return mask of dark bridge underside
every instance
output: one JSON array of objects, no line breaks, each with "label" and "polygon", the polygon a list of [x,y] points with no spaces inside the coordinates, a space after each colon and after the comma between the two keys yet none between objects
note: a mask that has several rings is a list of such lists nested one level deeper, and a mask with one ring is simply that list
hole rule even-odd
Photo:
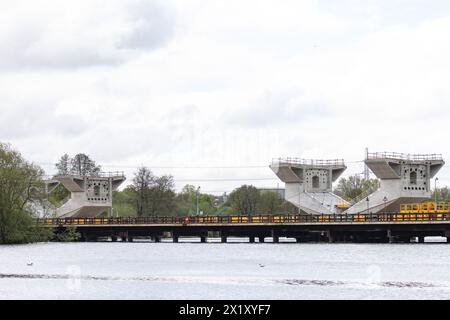
[{"label": "dark bridge underside", "polygon": [[[150,237],[157,243],[165,235],[170,237],[177,243],[179,237],[200,237],[203,243],[212,231],[220,236],[223,242],[227,242],[227,237],[250,237],[250,242],[254,242],[256,237],[262,243],[265,237],[272,237],[274,242],[278,242],[280,237],[294,238],[299,242],[377,242],[381,243],[408,242],[416,238],[422,243],[425,236],[438,236],[447,237],[448,243],[450,239],[450,222],[435,222],[421,223],[354,223],[344,224],[340,223],[306,224],[293,224],[289,225],[271,224],[249,225],[137,225],[91,226],[75,226],[82,235],[82,241],[93,241],[106,236],[114,241],[119,238],[126,242],[141,237]],[[67,227],[60,225],[57,230],[62,231]]]}]

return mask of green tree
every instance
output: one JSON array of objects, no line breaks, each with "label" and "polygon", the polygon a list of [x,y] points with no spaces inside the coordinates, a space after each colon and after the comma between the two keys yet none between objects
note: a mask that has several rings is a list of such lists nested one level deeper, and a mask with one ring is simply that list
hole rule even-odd
[{"label": "green tree", "polygon": [[55,239],[60,242],[71,242],[79,240],[81,237],[81,233],[77,231],[76,227],[68,227],[62,232],[58,233],[55,235]]},{"label": "green tree", "polygon": [[173,177],[169,175],[162,175],[164,176],[158,177],[154,180],[154,184],[150,187],[148,208],[149,215],[155,216],[156,215],[173,215],[176,208],[175,198],[174,183]]},{"label": "green tree", "polygon": [[347,178],[341,178],[339,181],[337,186],[334,191],[337,195],[343,198],[348,201],[351,201],[362,196],[368,195],[379,188],[380,184],[378,179],[371,179],[367,180],[363,179],[358,176],[351,176]]},{"label": "green tree", "polygon": [[298,207],[297,207],[291,203],[285,200],[284,199],[280,207],[280,212],[286,214],[298,214]]},{"label": "green tree", "polygon": [[192,185],[187,185],[183,187],[181,192],[177,194],[176,199],[177,210],[177,215],[182,216],[188,216],[197,214],[197,196],[198,198],[198,205],[199,213],[203,213],[203,215],[213,215],[217,213],[218,209],[214,206],[214,201],[216,197],[210,194],[202,193],[200,188]]},{"label": "green tree", "polygon": [[183,187],[181,192],[177,194],[176,199],[177,210],[177,215],[182,216],[190,216],[196,214],[196,204],[198,188],[192,185],[187,185]]},{"label": "green tree", "polygon": [[283,200],[279,195],[278,193],[267,191],[263,192],[262,192],[260,196],[260,200],[258,206],[258,213],[263,214],[273,214],[282,213],[281,206],[282,208]]},{"label": "green tree", "polygon": [[132,217],[137,216],[135,195],[132,186],[128,186],[122,191],[113,191],[113,214],[122,217]]},{"label": "green tree", "polygon": [[60,206],[66,200],[67,200],[70,195],[70,193],[64,186],[60,185],[58,185],[48,196],[48,198],[49,202],[55,206]]},{"label": "green tree", "polygon": [[216,209],[216,215],[227,216],[236,214],[236,213],[232,207],[226,204],[223,205]]},{"label": "green tree", "polygon": [[229,202],[232,208],[237,212],[244,215],[251,215],[256,213],[257,207],[260,200],[260,194],[259,190],[255,187],[250,185],[244,185],[232,191],[229,197]]},{"label": "green tree", "polygon": [[140,167],[136,173],[131,187],[134,195],[134,201],[136,205],[136,211],[138,216],[172,215],[174,214],[176,208],[173,176],[168,175],[164,175],[160,177],[156,176],[146,167]]},{"label": "green tree", "polygon": [[26,161],[19,152],[12,149],[9,145],[0,143],[0,243],[17,243],[37,241],[48,239],[49,233],[38,226],[33,216],[33,203],[41,203],[44,199],[44,193],[43,170],[37,166]]},{"label": "green tree", "polygon": [[450,191],[447,186],[442,188],[437,188],[437,190],[434,190],[432,194],[432,200],[436,199],[436,194],[437,196],[437,201],[440,202],[450,202]]}]

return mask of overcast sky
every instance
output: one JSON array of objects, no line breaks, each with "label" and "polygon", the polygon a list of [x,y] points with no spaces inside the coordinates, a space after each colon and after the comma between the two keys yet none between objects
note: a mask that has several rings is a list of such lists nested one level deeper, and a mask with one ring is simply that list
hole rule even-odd
[{"label": "overcast sky", "polygon": [[[365,146],[371,151],[391,151],[409,153],[442,153],[446,161],[450,155],[450,1],[400,0],[371,1],[257,0],[136,0],[34,1],[0,0],[0,141],[10,143],[28,159],[41,165],[49,175],[55,172],[53,165],[62,154],[87,153],[107,170],[125,170],[130,180],[136,166],[147,165],[157,174],[173,173],[179,190],[186,183],[200,185],[204,191],[228,191],[246,182],[262,187],[283,186],[268,167],[272,157],[294,157],[327,159],[344,158],[348,163],[347,175],[361,173]],[[440,185],[450,185],[450,162],[438,175]],[[220,179],[233,181],[197,181]]]}]

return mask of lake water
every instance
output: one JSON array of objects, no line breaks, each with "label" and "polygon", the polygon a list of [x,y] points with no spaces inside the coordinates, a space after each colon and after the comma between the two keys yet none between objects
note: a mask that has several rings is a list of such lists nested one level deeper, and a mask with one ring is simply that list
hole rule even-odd
[{"label": "lake water", "polygon": [[99,243],[49,243],[13,246],[0,246],[0,299],[7,299],[450,299],[450,244],[359,244],[233,243],[145,243],[113,243],[103,242]]}]

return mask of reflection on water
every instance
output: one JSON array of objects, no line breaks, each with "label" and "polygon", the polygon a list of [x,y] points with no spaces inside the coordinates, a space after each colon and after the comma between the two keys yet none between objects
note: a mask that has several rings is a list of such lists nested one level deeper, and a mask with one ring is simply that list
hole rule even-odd
[{"label": "reflection on water", "polygon": [[195,243],[144,243],[55,243],[0,247],[0,297],[4,299],[450,299],[450,244],[301,244]]}]

